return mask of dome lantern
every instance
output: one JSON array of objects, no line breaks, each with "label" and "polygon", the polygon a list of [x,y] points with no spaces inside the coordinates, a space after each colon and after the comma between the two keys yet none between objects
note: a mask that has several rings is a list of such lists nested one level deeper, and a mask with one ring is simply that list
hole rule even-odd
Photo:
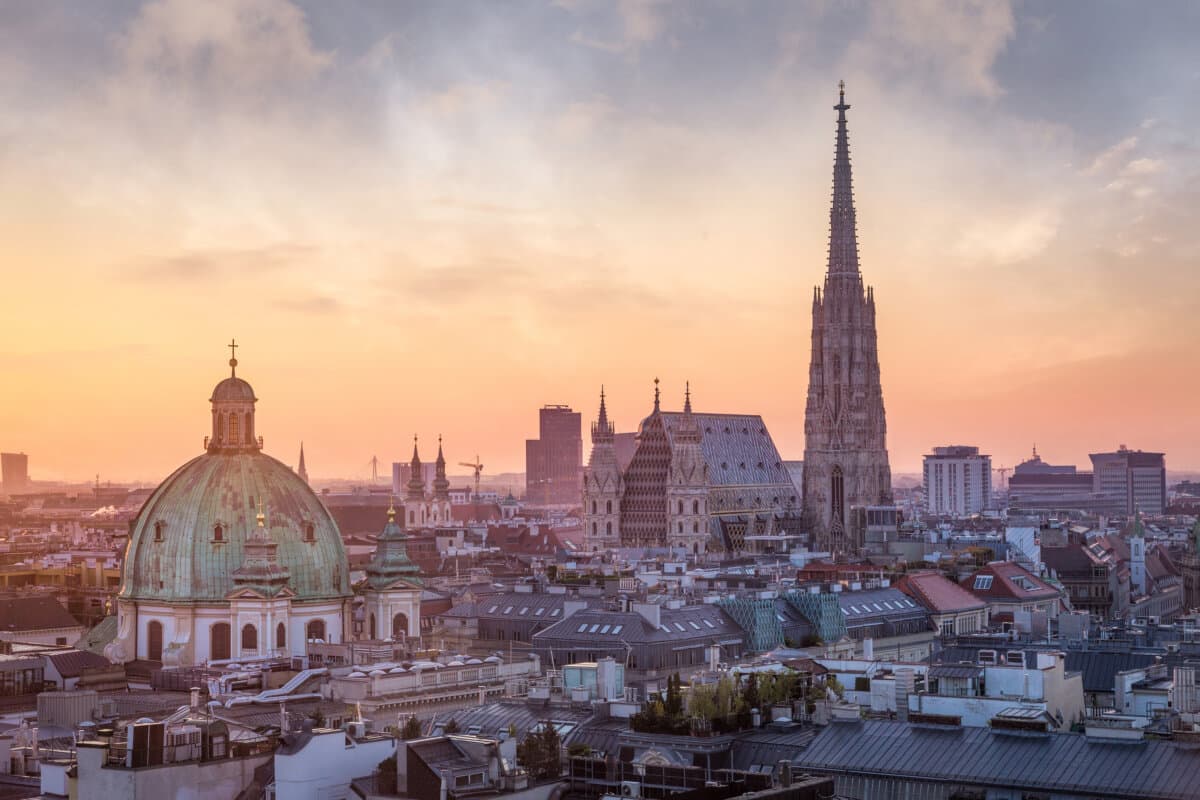
[{"label": "dome lantern", "polygon": [[211,434],[206,440],[206,449],[210,452],[225,452],[256,451],[262,448],[261,440],[255,435],[255,413],[254,406],[257,400],[249,383],[236,376],[237,359],[235,353],[238,346],[234,339],[228,346],[231,350],[230,366],[232,375],[216,385],[210,399],[212,406],[212,423]]}]

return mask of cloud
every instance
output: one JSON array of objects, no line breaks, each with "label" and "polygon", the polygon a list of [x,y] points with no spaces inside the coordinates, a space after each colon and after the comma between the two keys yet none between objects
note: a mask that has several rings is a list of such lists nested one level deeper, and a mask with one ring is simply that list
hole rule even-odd
[{"label": "cloud", "polygon": [[557,119],[555,126],[560,135],[570,138],[582,138],[592,133],[602,124],[613,116],[616,110],[611,100],[606,96],[600,96],[592,100],[570,103],[566,109]]},{"label": "cloud", "polygon": [[1097,175],[1110,170],[1114,165],[1123,163],[1136,148],[1139,140],[1137,136],[1130,136],[1118,142],[1097,155],[1088,167],[1083,170],[1084,175]]},{"label": "cloud", "polygon": [[1055,206],[1029,210],[1015,217],[1005,217],[1001,212],[994,212],[973,222],[961,235],[956,247],[957,251],[965,257],[982,257],[998,265],[1006,265],[1028,260],[1045,250],[1057,235],[1061,220],[1061,213]]},{"label": "cloud", "polygon": [[282,309],[303,314],[315,314],[322,315],[336,313],[343,308],[342,302],[336,298],[325,294],[308,294],[281,299],[276,302],[276,306]]},{"label": "cloud", "polygon": [[[596,37],[577,29],[570,38],[572,42],[590,48],[612,53],[635,53],[639,49],[658,40],[667,28],[666,14],[670,5],[668,0],[619,0],[615,8],[615,18],[605,14],[604,27],[618,30],[608,38]],[[578,0],[567,2],[555,2],[555,5],[577,16],[582,16],[597,7]],[[611,6],[605,4],[598,6],[602,12],[608,12]]]},{"label": "cloud", "polygon": [[944,87],[954,92],[994,98],[1003,92],[993,73],[993,64],[1015,34],[1015,20],[1011,3],[1000,0],[911,0],[903,3],[880,2],[871,5],[866,33],[851,44],[846,57],[848,68],[871,72],[924,71]]},{"label": "cloud", "polygon": [[308,260],[317,252],[317,248],[305,245],[281,243],[254,248],[218,248],[203,250],[193,250],[171,255],[144,260],[133,266],[133,274],[144,280],[191,281],[209,280],[226,278],[235,274],[262,274],[293,266]]},{"label": "cloud", "polygon": [[310,38],[304,13],[287,0],[215,0],[198,4],[189,0],[159,0],[143,7],[118,40],[118,50],[128,77],[137,76],[167,85],[176,90],[190,85],[223,93],[255,91],[280,83],[313,78],[332,62],[333,54],[316,50]]}]

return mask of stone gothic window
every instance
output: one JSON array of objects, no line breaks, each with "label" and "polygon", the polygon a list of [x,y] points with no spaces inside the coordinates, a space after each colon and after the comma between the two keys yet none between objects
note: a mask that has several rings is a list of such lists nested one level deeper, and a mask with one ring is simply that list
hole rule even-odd
[{"label": "stone gothic window", "polygon": [[606,504],[606,513],[611,514],[612,512],[612,501],[607,499]]},{"label": "stone gothic window", "polygon": [[693,514],[700,514],[699,507],[699,501],[694,499],[693,504]]},{"label": "stone gothic window", "polygon": [[229,416],[229,441],[235,445],[239,439],[239,416],[235,413],[231,413]]},{"label": "stone gothic window", "polygon": [[248,651],[257,651],[258,645],[258,636],[256,627],[251,624],[246,624],[241,631],[241,648],[244,654]]},{"label": "stone gothic window", "polygon": [[597,512],[597,504],[595,500],[593,500],[592,503],[592,508],[591,512],[594,516]]},{"label": "stone gothic window", "polygon": [[595,535],[598,533],[598,525],[597,523],[593,521],[592,526],[592,534]]},{"label": "stone gothic window", "polygon": [[612,525],[611,520],[610,522],[606,522],[606,535],[610,535],[611,537],[612,531]]},{"label": "stone gothic window", "polygon": [[694,521],[693,524],[693,533],[699,533],[699,523]]},{"label": "stone gothic window", "polygon": [[678,500],[678,514],[682,515],[684,512],[684,504],[682,500]]}]

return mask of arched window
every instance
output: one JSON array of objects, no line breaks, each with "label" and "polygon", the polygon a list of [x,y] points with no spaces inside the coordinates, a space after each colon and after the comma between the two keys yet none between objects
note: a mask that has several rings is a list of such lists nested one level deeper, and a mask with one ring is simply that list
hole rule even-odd
[{"label": "arched window", "polygon": [[315,541],[315,526],[311,523],[305,523],[304,528],[304,541],[311,542]]},{"label": "arched window", "polygon": [[415,511],[410,509],[409,514],[409,523],[411,524],[415,524]]},{"label": "arched window", "polygon": [[324,640],[326,631],[325,628],[325,621],[318,619],[309,622],[306,629],[306,638],[311,641],[314,640]]},{"label": "arched window", "polygon": [[227,623],[221,622],[213,625],[210,630],[211,656],[211,660],[227,660],[231,658],[231,626]]},{"label": "arched window", "polygon": [[157,521],[154,525],[154,541],[162,542],[164,538],[165,523],[161,521]]},{"label": "arched window", "polygon": [[233,444],[237,444],[239,440],[239,416],[235,413],[231,413],[229,416],[229,441]]},{"label": "arched window", "polygon": [[407,615],[398,612],[394,617],[392,623],[392,639],[399,639],[408,636],[409,621]]},{"label": "arched window", "polygon": [[678,533],[683,533],[683,525],[682,521],[678,521]]},{"label": "arched window", "polygon": [[693,523],[693,532],[695,533],[699,533],[699,523],[695,520]]},{"label": "arched window", "polygon": [[283,622],[279,622],[276,629],[275,643],[276,649],[284,649],[287,645],[287,640],[286,627]]},{"label": "arched window", "polygon": [[831,505],[832,519],[838,522],[844,523],[845,519],[844,514],[844,478],[842,468],[836,465],[833,469],[831,479]]},{"label": "arched window", "polygon": [[247,624],[242,628],[241,635],[241,648],[244,655],[248,652],[256,652],[258,648],[258,639],[257,628],[251,624]]},{"label": "arched window", "polygon": [[219,524],[214,526],[213,533],[213,542],[224,542],[224,533],[223,526]]},{"label": "arched window", "polygon": [[594,521],[592,523],[592,534],[595,535],[598,533],[598,523]]},{"label": "arched window", "polygon": [[612,501],[607,499],[606,504],[606,513],[611,514],[612,512]]},{"label": "arched window", "polygon": [[223,443],[224,439],[224,414],[219,414],[217,420],[217,437],[218,443]]},{"label": "arched window", "polygon": [[252,438],[253,434],[252,427],[252,420],[251,415],[248,411],[245,415],[244,436],[245,444],[249,445],[252,444]]},{"label": "arched window", "polygon": [[592,508],[591,512],[594,516],[597,512],[597,503],[594,499],[592,502]]},{"label": "arched window", "polygon": [[682,500],[678,500],[678,514],[682,515],[684,512],[684,504]]},{"label": "arched window", "polygon": [[156,620],[151,620],[147,627],[147,659],[153,661],[162,661],[163,637],[163,628],[162,623]]},{"label": "arched window", "polygon": [[612,522],[610,522],[612,521],[606,522],[606,535],[612,536]]},{"label": "arched window", "polygon": [[374,613],[371,613],[369,617],[369,639],[374,640],[377,636],[377,628],[376,617]]},{"label": "arched window", "polygon": [[700,505],[698,500],[693,500],[693,514],[698,514],[700,513],[699,509]]}]

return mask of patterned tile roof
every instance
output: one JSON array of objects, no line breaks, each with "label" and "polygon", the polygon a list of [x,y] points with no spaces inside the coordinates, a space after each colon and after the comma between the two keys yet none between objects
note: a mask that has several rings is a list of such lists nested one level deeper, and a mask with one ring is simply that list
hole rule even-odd
[{"label": "patterned tile roof", "polygon": [[[760,415],[722,414],[697,413],[693,416],[702,433],[701,449],[709,468],[709,477],[711,485],[775,485],[792,490],[789,473]],[[682,412],[662,412],[669,440],[673,440],[673,436],[682,416]]]}]

